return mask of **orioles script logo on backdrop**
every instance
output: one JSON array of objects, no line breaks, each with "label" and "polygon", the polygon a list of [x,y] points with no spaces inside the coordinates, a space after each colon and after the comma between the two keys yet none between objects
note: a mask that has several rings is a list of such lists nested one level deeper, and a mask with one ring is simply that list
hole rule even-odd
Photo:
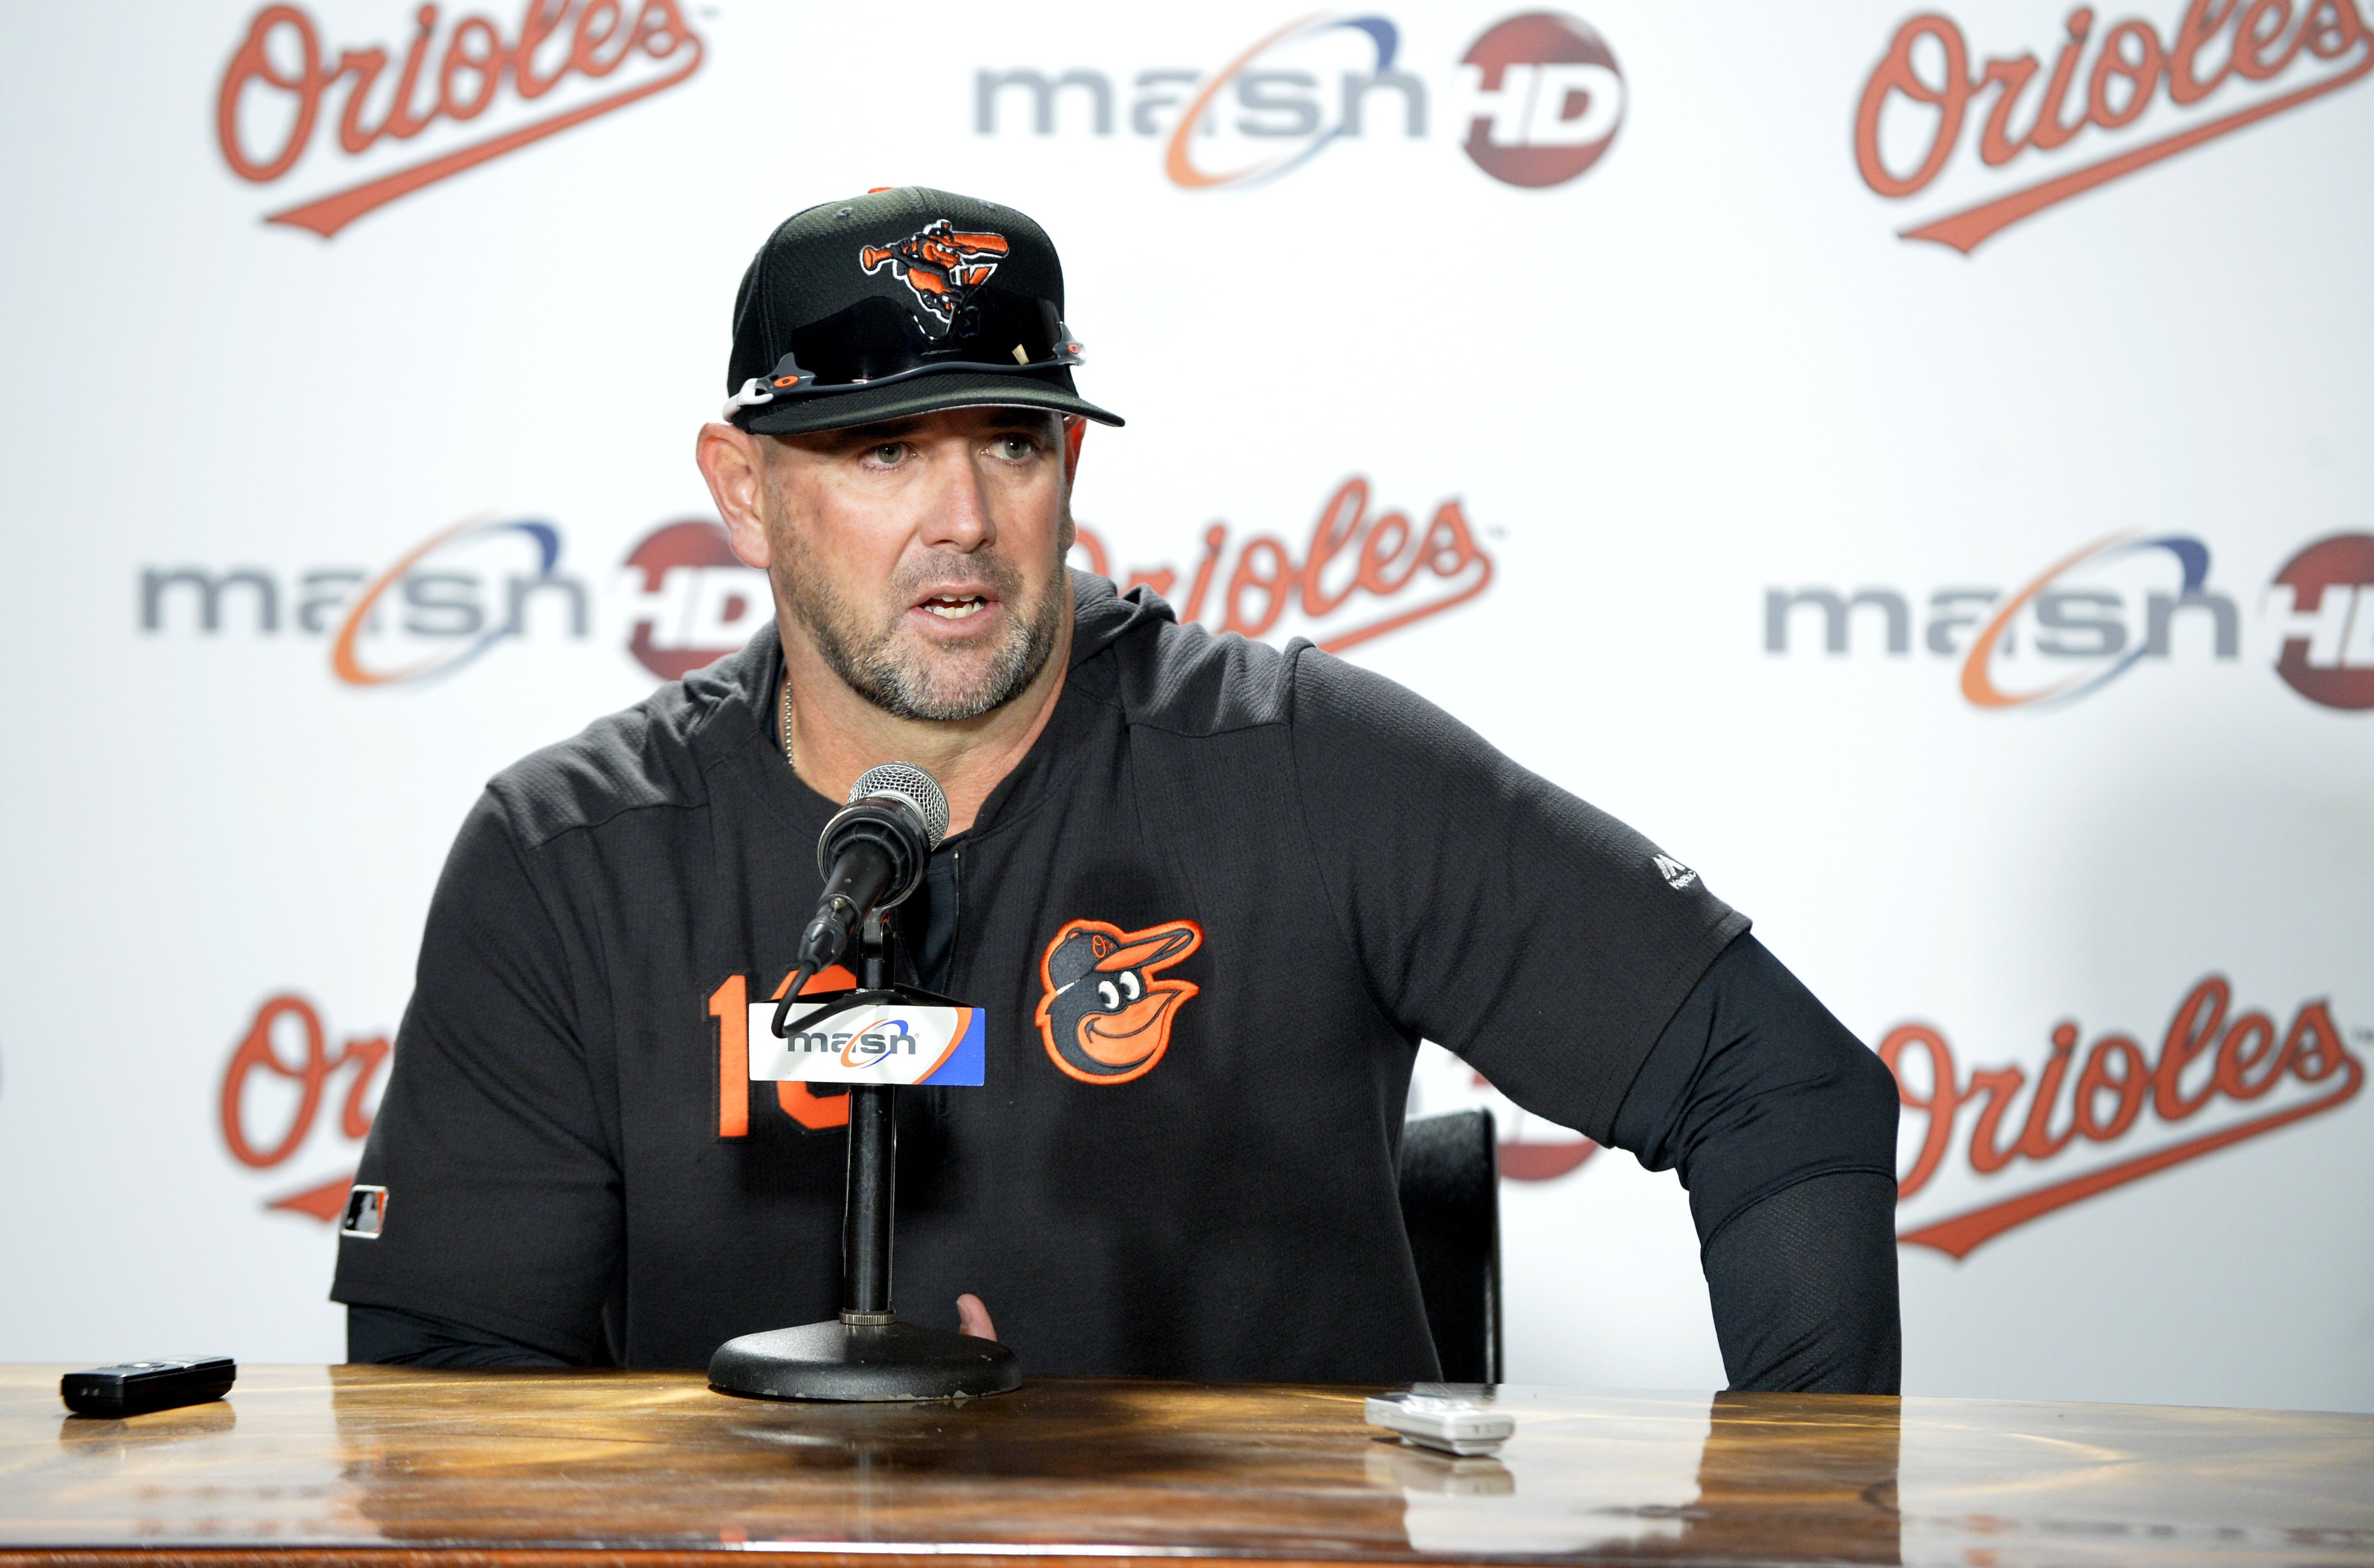
[{"label": "orioles script logo on backdrop", "polygon": [[474,13],[443,27],[438,5],[421,6],[400,64],[382,46],[329,48],[308,12],[292,5],[270,5],[256,12],[223,75],[217,100],[217,137],[225,160],[239,177],[262,185],[277,182],[297,167],[322,131],[346,160],[364,158],[383,139],[406,143],[441,124],[456,128],[488,115],[490,135],[465,141],[457,133],[431,139],[442,151],[266,215],[263,221],[307,229],[327,239],[371,209],[676,85],[698,70],[705,51],[672,0],[642,0],[631,16],[622,0],[528,0],[514,29]]},{"label": "orioles script logo on backdrop", "polygon": [[[1290,609],[1299,609],[1313,643],[1334,654],[1445,611],[1479,595],[1491,583],[1494,568],[1456,498],[1440,502],[1423,532],[1400,509],[1369,515],[1370,484],[1354,475],[1322,505],[1299,559],[1286,540],[1269,534],[1252,534],[1237,549],[1232,566],[1224,575],[1219,569],[1228,554],[1229,528],[1220,522],[1208,527],[1178,617],[1183,624],[1203,620],[1208,607],[1216,611],[1219,630],[1259,639],[1273,631]],[[1182,575],[1169,566],[1114,572],[1112,552],[1098,532],[1083,525],[1076,527],[1076,544],[1091,572],[1118,580],[1123,593],[1143,584],[1169,600]]]},{"label": "orioles script logo on backdrop", "polygon": [[[1878,1054],[1898,1079],[1901,1104],[1926,1116],[1919,1152],[1899,1187],[1899,1203],[1910,1201],[1939,1173],[1963,1125],[1969,1128],[1962,1157],[1981,1185],[2009,1176],[2021,1192],[1898,1233],[1899,1243],[1931,1246],[1959,1259],[1995,1236],[2054,1210],[2330,1110],[2352,1099],[2362,1086],[2364,1067],[2344,1043],[2325,999],[2305,1002],[2280,1032],[2272,1014],[2252,1008],[2227,1021],[2232,988],[2221,975],[2200,980],[2179,1006],[2153,1059],[2126,1033],[2104,1033],[2079,1060],[2077,1022],[2061,1021],[2023,1109],[2014,1108],[2029,1079],[2017,1064],[1958,1075],[1953,1052],[1939,1030],[1906,1023],[1886,1036]],[[1925,1057],[1925,1072],[1907,1077],[1904,1058],[1916,1051]],[[2018,1181],[2020,1165],[2039,1166],[2033,1180]]]},{"label": "orioles script logo on backdrop", "polygon": [[[2067,199],[2349,86],[2374,69],[2374,41],[2352,0],[2191,0],[2168,33],[2140,17],[2100,28],[2092,6],[2072,9],[2048,69],[2034,51],[1993,55],[1976,63],[1962,29],[1947,16],[1927,12],[1905,21],[1865,84],[1855,123],[1854,153],[1861,176],[1873,191],[1892,200],[1911,197],[1934,182],[1966,144],[1985,171],[2010,170],[2018,188],[1900,231],[1901,239],[1932,241],[1968,253],[1999,230]],[[1892,151],[1922,149],[1910,172],[1897,173],[1883,152],[1883,140]],[[2168,112],[2121,136],[2158,102]]]},{"label": "orioles script logo on backdrop", "polygon": [[[333,1079],[351,1067],[335,1127],[346,1145],[358,1145],[370,1129],[373,1116],[367,1101],[392,1048],[384,1036],[349,1038],[334,1056],[327,1048],[327,1032],[317,1009],[302,996],[284,992],[262,1003],[228,1063],[219,1095],[219,1126],[228,1151],[241,1164],[254,1170],[273,1170],[294,1158],[316,1126]],[[327,1224],[343,1214],[354,1173],[351,1169],[328,1180],[264,1202],[264,1208],[305,1215]],[[260,1124],[270,1125],[276,1110],[280,1137],[261,1146],[250,1135]],[[284,1060],[276,1037],[288,1046],[292,1060]],[[342,1160],[352,1161],[354,1150],[341,1149]]]}]

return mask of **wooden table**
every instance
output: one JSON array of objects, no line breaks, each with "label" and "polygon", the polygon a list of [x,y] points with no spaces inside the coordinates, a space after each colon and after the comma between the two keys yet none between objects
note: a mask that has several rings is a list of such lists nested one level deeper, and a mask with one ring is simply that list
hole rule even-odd
[{"label": "wooden table", "polygon": [[1194,1556],[1225,1562],[1933,1562],[1987,1568],[2029,1563],[2374,1562],[2374,1417],[1922,1398],[1610,1394],[1508,1385],[1496,1392],[1519,1426],[1498,1458],[1451,1460],[1372,1437],[1356,1388],[1050,1379],[970,1404],[863,1407],[772,1404],[715,1395],[696,1373],[423,1372],[373,1367],[245,1367],[229,1401],[118,1421],[67,1417],[55,1396],[60,1367],[0,1367],[0,1563],[264,1561],[440,1565],[626,1562],[637,1568],[754,1551],[813,1553],[800,1567],[878,1568],[928,1558],[949,1568],[1019,1568],[1078,1556]]}]

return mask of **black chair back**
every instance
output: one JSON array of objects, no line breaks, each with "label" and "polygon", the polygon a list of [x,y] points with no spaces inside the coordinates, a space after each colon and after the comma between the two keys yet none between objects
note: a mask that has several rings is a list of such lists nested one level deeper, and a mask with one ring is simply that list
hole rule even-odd
[{"label": "black chair back", "polygon": [[1473,1110],[1411,1120],[1404,1125],[1398,1177],[1402,1214],[1445,1382],[1495,1384],[1501,1380],[1501,1319],[1495,1125],[1489,1111]]}]

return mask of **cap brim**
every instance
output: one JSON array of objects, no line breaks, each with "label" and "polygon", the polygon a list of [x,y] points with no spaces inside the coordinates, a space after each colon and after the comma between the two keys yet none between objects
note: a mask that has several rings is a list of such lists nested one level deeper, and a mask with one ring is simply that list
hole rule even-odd
[{"label": "cap brim", "polygon": [[958,407],[1004,407],[1033,408],[1086,418],[1110,426],[1122,427],[1124,419],[1063,388],[1028,375],[953,371],[877,387],[783,399],[756,407],[742,427],[756,433],[793,434],[848,428]]}]

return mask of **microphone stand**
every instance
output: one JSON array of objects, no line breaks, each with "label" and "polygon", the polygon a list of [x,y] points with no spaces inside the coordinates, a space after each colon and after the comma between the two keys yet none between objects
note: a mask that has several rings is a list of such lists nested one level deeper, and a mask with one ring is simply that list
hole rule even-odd
[{"label": "microphone stand", "polygon": [[[960,1398],[1011,1391],[1021,1385],[1021,1370],[1012,1351],[999,1342],[897,1321],[891,1304],[898,1085],[852,1085],[842,1244],[841,1308],[835,1319],[743,1336],[721,1345],[709,1365],[710,1385],[722,1392],[765,1398],[851,1401],[896,1401]],[[866,915],[860,936],[860,989],[828,1003],[800,1021],[809,1026],[837,1012],[885,1002],[935,1006],[959,1005],[895,981],[896,937],[879,909]]]}]

